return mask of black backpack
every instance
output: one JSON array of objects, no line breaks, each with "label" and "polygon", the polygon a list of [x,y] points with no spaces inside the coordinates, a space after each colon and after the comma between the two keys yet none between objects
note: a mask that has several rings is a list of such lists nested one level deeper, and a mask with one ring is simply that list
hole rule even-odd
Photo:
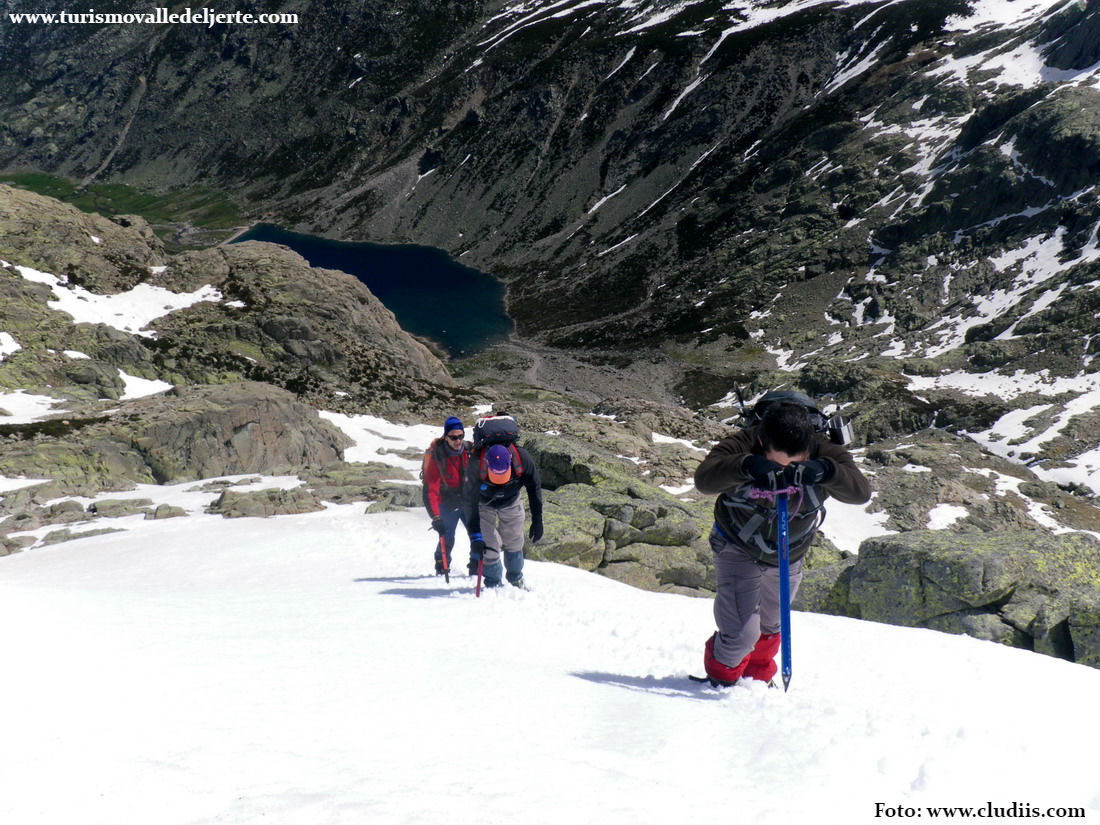
[{"label": "black backpack", "polygon": [[480,482],[485,482],[487,478],[486,454],[489,447],[496,444],[505,445],[512,458],[513,475],[517,478],[523,474],[523,465],[515,444],[519,437],[518,426],[513,417],[502,414],[495,414],[477,420],[473,429],[473,447],[472,458],[478,462]]},{"label": "black backpack", "polygon": [[477,420],[473,429],[473,445],[475,451],[495,444],[513,445],[517,442],[519,435],[517,423],[511,415],[495,414]]}]

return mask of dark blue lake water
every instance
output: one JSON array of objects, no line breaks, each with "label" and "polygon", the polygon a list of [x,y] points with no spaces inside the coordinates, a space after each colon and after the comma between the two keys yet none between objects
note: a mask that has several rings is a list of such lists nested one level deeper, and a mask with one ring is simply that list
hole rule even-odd
[{"label": "dark blue lake water", "polygon": [[437,341],[453,356],[469,355],[507,337],[515,328],[504,310],[505,287],[489,275],[458,263],[441,250],[422,246],[342,242],[286,231],[272,225],[259,224],[236,238],[233,242],[250,240],[277,243],[291,248],[314,266],[347,272],[362,281],[395,316],[405,331]]}]

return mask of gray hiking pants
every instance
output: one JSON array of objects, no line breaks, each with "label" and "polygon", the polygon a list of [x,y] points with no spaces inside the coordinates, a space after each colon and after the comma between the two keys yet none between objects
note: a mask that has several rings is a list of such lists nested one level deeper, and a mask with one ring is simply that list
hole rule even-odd
[{"label": "gray hiking pants", "polygon": [[[513,503],[499,508],[479,504],[479,513],[482,535],[486,545],[483,570],[485,586],[494,587],[501,583],[502,577],[506,575],[509,582],[515,584],[522,582],[525,512],[521,500],[518,495]],[[500,560],[503,554],[503,567]]]},{"label": "gray hiking pants", "polygon": [[[716,568],[716,592],[713,611],[718,630],[714,648],[714,656],[720,663],[735,668],[752,649],[762,633],[771,634],[778,633],[780,628],[779,591],[779,571],[777,567],[761,563],[716,531],[712,531],[709,538]],[[790,564],[790,593],[792,601],[802,578],[802,561]]]},{"label": "gray hiking pants", "polygon": [[479,504],[479,514],[481,531],[486,547],[484,558],[486,566],[496,561],[502,551],[511,552],[522,551],[524,546],[524,526],[525,512],[521,498],[518,494],[514,502],[499,508]]}]

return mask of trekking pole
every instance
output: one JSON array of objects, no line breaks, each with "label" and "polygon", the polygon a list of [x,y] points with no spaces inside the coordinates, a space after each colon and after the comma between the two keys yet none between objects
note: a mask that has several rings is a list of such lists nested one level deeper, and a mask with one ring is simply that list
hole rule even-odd
[{"label": "trekking pole", "polygon": [[479,558],[477,570],[477,581],[475,591],[475,597],[479,598],[480,597],[483,569],[483,558]]},{"label": "trekking pole", "polygon": [[443,570],[446,582],[449,583],[449,563],[444,536],[440,534],[439,540],[442,563]]},{"label": "trekking pole", "polygon": [[792,674],[791,650],[790,581],[789,541],[788,518],[788,491],[780,491],[776,496],[778,539],[780,617],[781,649],[781,669],[784,691],[788,689]]}]

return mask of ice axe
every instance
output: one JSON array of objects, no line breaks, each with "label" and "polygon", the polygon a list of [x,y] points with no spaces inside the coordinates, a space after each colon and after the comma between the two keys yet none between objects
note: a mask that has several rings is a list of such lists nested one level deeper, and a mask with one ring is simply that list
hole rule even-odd
[{"label": "ice axe", "polygon": [[449,562],[447,554],[446,543],[443,535],[439,535],[439,541],[441,556],[443,570],[446,582],[449,583]]},{"label": "ice axe", "polygon": [[789,525],[788,516],[788,496],[792,493],[799,493],[800,489],[796,485],[784,489],[774,490],[752,489],[749,498],[774,499],[776,507],[780,614],[781,673],[785,691],[788,690],[792,675],[790,595]]},{"label": "ice axe", "polygon": [[778,491],[776,497],[778,540],[779,582],[781,650],[781,672],[785,692],[788,690],[792,675],[791,635],[789,535],[788,524],[788,490]]}]

